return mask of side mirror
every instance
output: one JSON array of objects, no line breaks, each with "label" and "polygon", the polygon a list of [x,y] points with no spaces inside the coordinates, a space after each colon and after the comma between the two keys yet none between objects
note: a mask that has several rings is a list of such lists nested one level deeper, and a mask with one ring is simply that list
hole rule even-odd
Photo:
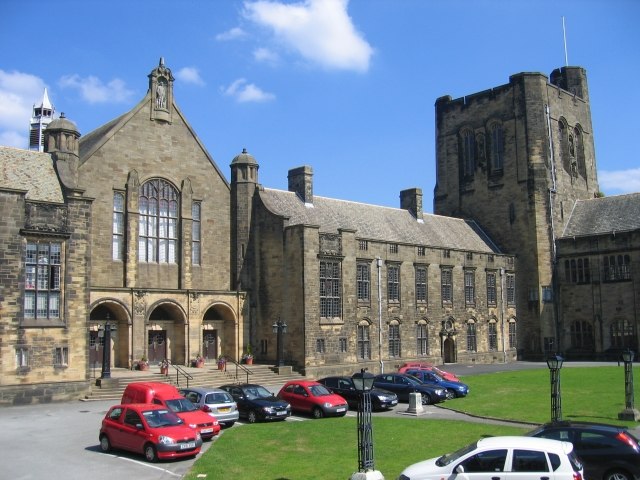
[{"label": "side mirror", "polygon": [[139,423],[135,425],[136,429],[141,431],[145,429],[144,428],[143,424]]}]

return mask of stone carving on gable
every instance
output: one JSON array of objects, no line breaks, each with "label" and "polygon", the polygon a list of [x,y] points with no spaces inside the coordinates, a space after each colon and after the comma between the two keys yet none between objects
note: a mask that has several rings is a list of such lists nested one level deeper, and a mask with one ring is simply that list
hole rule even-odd
[{"label": "stone carving on gable", "polygon": [[25,229],[31,231],[57,233],[69,233],[68,218],[68,208],[64,206],[40,203],[36,204],[27,202],[25,206]]},{"label": "stone carving on gable", "polygon": [[146,292],[139,290],[135,291],[134,306],[133,310],[135,315],[144,315],[146,311],[146,299],[145,301]]},{"label": "stone carving on gable", "polygon": [[320,254],[325,255],[338,256],[342,256],[342,251],[341,236],[337,234],[328,234],[320,234],[319,240],[319,244]]},{"label": "stone carving on gable", "polygon": [[151,119],[165,121],[171,123],[171,108],[173,96],[173,83],[174,79],[170,69],[165,66],[164,62],[164,58],[161,58],[159,64],[149,75],[149,91],[151,95]]}]

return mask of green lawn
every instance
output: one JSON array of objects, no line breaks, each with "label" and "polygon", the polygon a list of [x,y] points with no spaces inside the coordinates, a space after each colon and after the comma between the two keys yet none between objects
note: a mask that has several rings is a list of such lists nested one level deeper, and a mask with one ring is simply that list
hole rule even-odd
[{"label": "green lawn", "polygon": [[[338,418],[297,422],[293,421],[239,426],[223,431],[222,435],[196,463],[186,478],[190,480],[202,479],[285,480],[346,480],[357,468],[357,435],[355,418]],[[385,417],[374,414],[373,422],[376,468],[382,472],[387,480],[394,480],[405,467],[412,463],[452,451],[483,436],[519,434],[526,432],[528,428],[456,421],[416,419],[400,415],[396,417]],[[469,397],[445,402],[447,407],[476,415],[538,423],[548,422],[550,414],[550,383],[548,369],[466,376],[462,380],[470,385],[471,393]],[[576,419],[637,426],[635,422],[619,422],[616,415],[624,406],[624,377],[622,367],[573,367],[561,369],[563,419]],[[640,398],[640,390],[635,388],[635,397]]]}]

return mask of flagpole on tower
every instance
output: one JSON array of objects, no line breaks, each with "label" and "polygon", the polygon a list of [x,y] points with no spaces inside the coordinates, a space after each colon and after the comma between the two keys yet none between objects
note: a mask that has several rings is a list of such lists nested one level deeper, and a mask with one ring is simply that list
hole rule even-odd
[{"label": "flagpole on tower", "polygon": [[567,48],[566,33],[565,22],[565,18],[563,15],[562,17],[563,34],[564,44],[565,62],[565,66],[568,66],[568,55]]}]

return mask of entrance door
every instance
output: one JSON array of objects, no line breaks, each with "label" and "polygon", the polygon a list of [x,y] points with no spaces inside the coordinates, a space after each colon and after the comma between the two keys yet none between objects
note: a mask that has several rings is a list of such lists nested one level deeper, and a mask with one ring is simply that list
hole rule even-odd
[{"label": "entrance door", "polygon": [[444,363],[455,363],[456,361],[455,342],[451,337],[447,337],[444,342]]},{"label": "entrance door", "polygon": [[148,333],[148,360],[151,364],[155,363],[159,363],[165,359],[167,354],[166,345],[166,330],[150,330]]},{"label": "entrance door", "polygon": [[94,368],[100,367],[102,364],[103,358],[104,340],[104,336],[99,336],[99,331],[90,331],[90,339],[89,346],[90,350],[89,354],[90,366]]},{"label": "entrance door", "polygon": [[203,330],[203,339],[202,354],[205,359],[216,360],[218,355],[217,352],[217,330]]}]

